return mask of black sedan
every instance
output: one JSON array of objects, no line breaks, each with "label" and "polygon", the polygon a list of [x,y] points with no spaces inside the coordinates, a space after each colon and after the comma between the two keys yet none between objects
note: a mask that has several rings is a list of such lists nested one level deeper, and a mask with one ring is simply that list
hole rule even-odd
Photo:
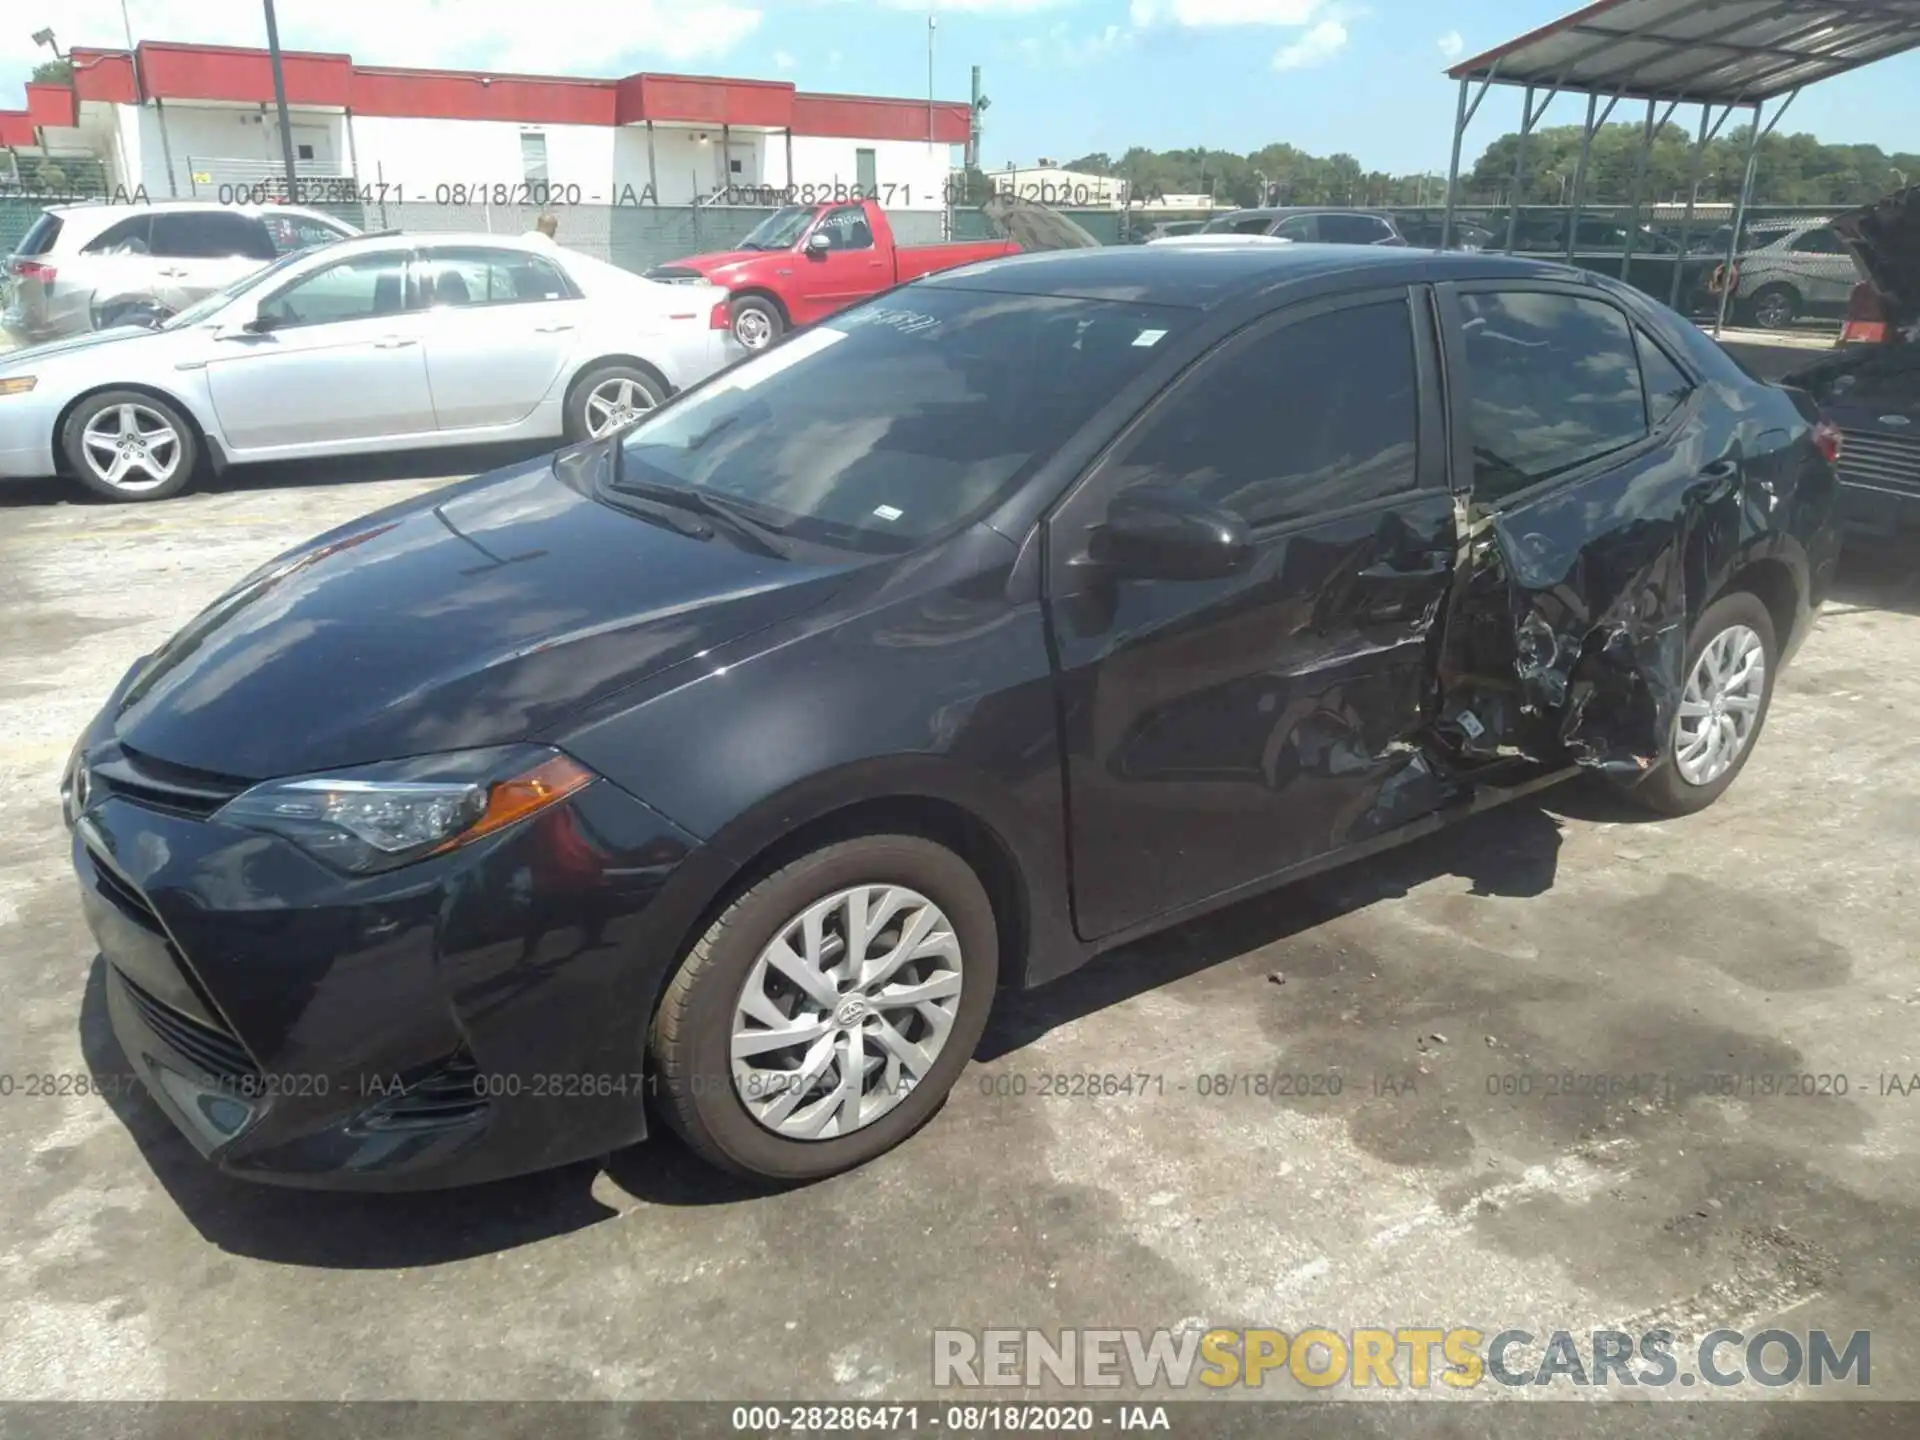
[{"label": "black sedan", "polygon": [[1019,258],[947,273],[875,298],[686,393],[626,432],[367,516],[252,574],[124,678],[76,746],[63,789],[81,895],[105,962],[112,1025],[155,1100],[212,1162],[234,1175],[301,1185],[401,1187],[463,1183],[608,1153],[664,1120],[713,1163],[795,1181],[861,1164],[907,1138],[934,1112],[975,1049],[997,989],[1046,982],[1137,935],[1415,836],[1585,768],[1674,815],[1711,804],[1753,753],[1780,667],[1805,636],[1835,567],[1833,439],[1804,395],[1752,382],[1698,331],[1630,289],[1570,267],[1378,247],[1121,248]]}]

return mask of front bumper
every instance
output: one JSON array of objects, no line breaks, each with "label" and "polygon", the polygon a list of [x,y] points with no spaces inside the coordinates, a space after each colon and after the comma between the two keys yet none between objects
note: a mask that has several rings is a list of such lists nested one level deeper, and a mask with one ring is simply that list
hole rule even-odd
[{"label": "front bumper", "polygon": [[660,927],[658,900],[696,843],[618,787],[601,780],[532,819],[460,850],[379,876],[352,879],[330,871],[284,840],[216,822],[181,800],[179,769],[124,755],[107,744],[113,780],[95,780],[91,802],[72,824],[72,855],[87,920],[106,964],[108,1018],[134,1072],[180,1131],[220,1170],[248,1179],[322,1188],[417,1189],[480,1182],[604,1154],[645,1137],[644,1037],[653,995],[678,949],[677,926]]}]

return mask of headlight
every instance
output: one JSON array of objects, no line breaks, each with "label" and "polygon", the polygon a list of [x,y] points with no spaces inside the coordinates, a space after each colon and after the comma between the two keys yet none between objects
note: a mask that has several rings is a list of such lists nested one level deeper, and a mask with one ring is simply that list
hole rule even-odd
[{"label": "headlight", "polygon": [[214,816],[215,821],[281,835],[333,867],[354,874],[372,874],[462,846],[554,805],[593,781],[593,773],[561,753],[545,747],[519,746],[408,759],[319,775],[263,782],[229,801]]},{"label": "headlight", "polygon": [[37,376],[13,376],[11,377],[0,377],[0,396],[22,394],[31,392],[37,384]]}]

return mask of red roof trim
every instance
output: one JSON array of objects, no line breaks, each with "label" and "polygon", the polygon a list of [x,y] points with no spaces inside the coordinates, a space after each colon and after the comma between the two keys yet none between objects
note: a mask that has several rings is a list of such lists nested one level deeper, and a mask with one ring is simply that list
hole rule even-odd
[{"label": "red roof trim", "polygon": [[[643,73],[611,79],[355,65],[348,54],[286,51],[282,63],[291,104],[348,108],[367,116],[515,121],[521,123],[612,125],[652,120],[663,123],[743,126],[849,138],[927,140],[927,102],[870,96],[800,95],[789,82],[693,75]],[[270,104],[273,100],[269,52],[242,47],[143,42],[135,49],[147,95],[164,100],[220,100]],[[135,104],[134,56],[125,51],[75,51],[75,91],[81,99]],[[964,103],[939,102],[934,106],[935,140],[958,144],[967,138],[969,112]]]},{"label": "red roof trim", "polygon": [[37,144],[31,114],[25,110],[13,111],[0,111],[0,146],[32,147]]},{"label": "red roof trim", "polygon": [[26,87],[27,109],[32,125],[37,127],[72,128],[78,125],[78,97],[71,85],[50,83],[28,83]]}]

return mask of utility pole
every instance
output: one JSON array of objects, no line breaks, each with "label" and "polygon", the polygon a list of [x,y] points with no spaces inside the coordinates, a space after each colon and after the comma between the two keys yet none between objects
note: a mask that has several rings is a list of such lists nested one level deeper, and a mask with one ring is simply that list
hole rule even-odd
[{"label": "utility pole", "polygon": [[295,152],[291,134],[281,55],[273,0],[263,0],[264,10],[282,149],[288,203],[295,203],[298,199]]},{"label": "utility pole", "polygon": [[929,152],[933,152],[935,140],[935,36],[938,22],[934,14],[929,13],[927,22],[928,32],[928,88],[927,115]]},{"label": "utility pole", "polygon": [[981,71],[979,65],[971,66],[971,92],[969,137],[965,158],[965,165],[968,170],[979,169],[981,137],[982,130],[980,116],[985,107],[984,98],[981,91]]}]

